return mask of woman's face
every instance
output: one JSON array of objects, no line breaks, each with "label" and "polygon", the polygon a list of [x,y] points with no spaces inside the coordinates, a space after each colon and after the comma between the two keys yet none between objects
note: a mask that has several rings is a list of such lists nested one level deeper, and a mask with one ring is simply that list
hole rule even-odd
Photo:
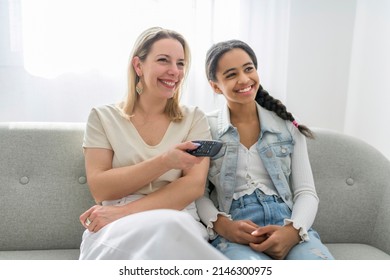
[{"label": "woman's face", "polygon": [[152,94],[166,99],[171,98],[179,87],[184,76],[185,64],[185,56],[183,47],[179,41],[169,38],[162,39],[155,42],[146,58],[143,62],[139,61],[135,64],[136,72],[138,67],[142,74],[143,90],[143,94]]},{"label": "woman's face", "polygon": [[239,48],[231,50],[222,55],[218,63],[216,77],[218,82],[210,82],[211,85],[216,93],[222,93],[230,104],[236,103],[243,104],[251,102],[255,99],[256,94],[259,87],[259,77],[256,69],[249,55],[243,50]]}]

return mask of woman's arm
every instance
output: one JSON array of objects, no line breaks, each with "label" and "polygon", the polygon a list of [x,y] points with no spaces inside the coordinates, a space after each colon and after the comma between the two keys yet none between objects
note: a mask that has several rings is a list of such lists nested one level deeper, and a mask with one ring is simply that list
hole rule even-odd
[{"label": "woman's arm", "polygon": [[[133,214],[149,210],[158,209],[169,209],[182,210],[196,199],[203,195],[204,189],[209,163],[209,158],[195,158],[200,162],[194,165],[190,168],[185,168],[183,171],[183,176],[167,185],[148,195],[142,198],[123,206],[94,206],[89,209],[80,216],[80,220],[83,225],[91,231],[96,232],[109,223],[127,215]],[[86,224],[87,217],[92,224]]]},{"label": "woman's arm", "polygon": [[[162,154],[134,165],[117,168],[112,168],[113,151],[108,149],[94,148],[85,148],[85,162],[88,184],[95,201],[99,203],[104,200],[109,200],[118,199],[133,193],[137,191],[171,169],[190,170],[202,160],[185,152],[186,149],[194,149],[196,146],[191,142],[186,142],[177,145],[168,151]],[[188,172],[192,179],[198,179],[191,172]],[[207,173],[206,169],[203,173]]]}]

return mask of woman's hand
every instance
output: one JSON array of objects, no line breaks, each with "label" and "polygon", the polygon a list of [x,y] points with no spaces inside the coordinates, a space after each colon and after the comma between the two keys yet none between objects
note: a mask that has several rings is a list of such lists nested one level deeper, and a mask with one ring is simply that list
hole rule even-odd
[{"label": "woman's hand", "polygon": [[190,141],[188,141],[177,145],[173,148],[167,151],[164,156],[164,163],[167,165],[168,169],[172,169],[187,170],[191,169],[194,165],[199,164],[203,159],[203,157],[196,157],[186,152],[186,150],[191,150],[195,149],[199,146]]},{"label": "woman's hand", "polygon": [[291,224],[285,226],[271,225],[260,227],[253,232],[252,233],[253,236],[259,236],[266,237],[266,240],[264,242],[260,243],[253,242],[249,244],[252,249],[256,251],[263,252],[268,255],[274,259],[284,259],[287,255],[293,246],[299,243],[300,241],[298,230],[293,227]]},{"label": "woman's hand", "polygon": [[80,217],[80,221],[83,226],[87,229],[92,232],[97,232],[106,225],[120,218],[125,216],[124,209],[122,206],[105,206],[95,205],[83,213]]},{"label": "woman's hand", "polygon": [[214,224],[214,229],[219,235],[232,242],[241,244],[260,243],[265,240],[265,237],[252,235],[252,234],[259,226],[249,220],[241,220],[233,221],[226,217],[221,215],[219,215],[217,220]]}]

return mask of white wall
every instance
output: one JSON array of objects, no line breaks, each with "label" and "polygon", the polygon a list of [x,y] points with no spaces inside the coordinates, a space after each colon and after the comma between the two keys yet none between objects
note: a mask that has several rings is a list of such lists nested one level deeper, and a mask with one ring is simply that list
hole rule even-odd
[{"label": "white wall", "polygon": [[390,160],[390,116],[389,112],[390,97],[390,1],[384,0],[371,1],[367,0],[325,0],[321,1],[293,0],[291,4],[290,15],[286,96],[286,104],[289,110],[307,125],[331,129],[357,137],[367,142],[382,152]]},{"label": "white wall", "polygon": [[390,1],[384,0],[377,0],[375,1],[358,1],[357,9],[356,24],[354,32],[354,42],[352,51],[351,68],[349,83],[348,98],[349,102],[347,108],[345,116],[345,132],[360,138],[368,142],[380,150],[390,159],[390,87]]},{"label": "white wall", "polygon": [[319,1],[293,0],[291,4],[289,44],[287,82],[287,108],[306,124],[310,126],[330,128],[341,132],[344,128],[345,116],[352,45],[356,6],[356,0],[333,0]]},{"label": "white wall", "polygon": [[[379,149],[390,159],[390,115],[387,108],[390,103],[390,53],[390,0],[240,0],[247,5],[236,11],[241,17],[240,26],[232,31],[238,38],[249,42],[258,54],[260,77],[264,86],[273,96],[282,100],[290,111],[308,126],[327,128],[359,137]],[[32,76],[23,67],[23,50],[17,45],[21,31],[9,35],[9,26],[16,23],[9,16],[9,3],[21,3],[16,0],[12,1],[0,0],[0,121],[85,121],[92,106],[115,102],[123,98],[126,84],[124,76],[115,78],[103,77],[98,71],[82,74],[66,74],[53,79],[46,79]],[[205,45],[211,44],[212,38],[204,33],[208,25],[215,26],[208,15],[204,15],[209,21],[202,20],[192,31],[195,35],[191,44],[197,52],[193,58],[197,60],[198,65],[193,65],[190,79],[193,85],[189,89],[189,94],[183,97],[183,102],[197,105],[208,112],[222,103],[215,100],[204,77],[203,58],[206,50]],[[235,17],[231,15],[224,18],[225,22],[218,22],[227,29],[222,39],[229,39],[230,31],[236,22],[227,19]],[[224,5],[225,1],[216,1],[217,5]],[[211,42],[200,42],[203,37]]]}]

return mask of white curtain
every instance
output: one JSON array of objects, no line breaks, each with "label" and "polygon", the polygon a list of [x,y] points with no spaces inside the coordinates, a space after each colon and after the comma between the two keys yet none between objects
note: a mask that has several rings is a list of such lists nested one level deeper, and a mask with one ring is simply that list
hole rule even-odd
[{"label": "white curtain", "polygon": [[351,59],[349,84],[348,93],[348,105],[346,108],[345,132],[367,141],[380,150],[390,159],[390,113],[389,113],[390,101],[390,1],[384,0],[369,1],[359,0],[357,3],[356,18]]},{"label": "white curtain", "polygon": [[[279,98],[285,98],[285,74],[288,26],[289,1],[223,0],[148,0],[138,1],[116,0],[0,0],[1,10],[8,11],[8,22],[3,17],[3,22],[10,30],[4,30],[10,41],[8,54],[3,53],[3,59],[10,54],[19,54],[18,59],[13,59],[13,69],[5,67],[7,63],[0,64],[0,74],[14,77],[14,80],[0,79],[0,86],[8,88],[11,95],[0,97],[6,100],[0,114],[0,120],[29,121],[84,121],[91,106],[119,101],[125,95],[127,59],[136,36],[145,29],[151,26],[161,26],[179,31],[187,38],[191,47],[192,55],[191,71],[185,92],[182,97],[183,103],[197,105],[207,112],[219,107],[225,101],[212,93],[205,76],[204,67],[205,54],[211,44],[222,40],[241,39],[249,43],[258,54],[263,84]],[[13,108],[17,104],[22,110],[22,114]]]},{"label": "white curtain", "polygon": [[390,1],[384,0],[146,0],[139,1],[119,0],[0,0],[0,121],[85,121],[91,107],[121,100],[125,93],[127,60],[136,36],[147,27],[157,25],[177,30],[187,38],[191,47],[192,55],[191,73],[181,102],[198,106],[207,112],[219,107],[225,101],[212,93],[205,76],[204,65],[205,53],[212,43],[233,38],[245,40],[253,47],[258,57],[261,83],[275,97],[282,100],[290,111],[308,126],[327,128],[359,137],[377,148],[390,158],[390,117],[386,107],[390,102],[389,88],[390,60]]}]

